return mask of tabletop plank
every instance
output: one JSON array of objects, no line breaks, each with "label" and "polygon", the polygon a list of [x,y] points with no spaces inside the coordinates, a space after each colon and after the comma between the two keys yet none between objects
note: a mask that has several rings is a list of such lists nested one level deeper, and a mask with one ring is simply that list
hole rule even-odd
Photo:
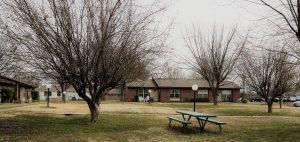
[{"label": "tabletop plank", "polygon": [[197,112],[187,111],[178,110],[175,112],[185,115],[187,115],[195,117],[217,117],[217,115],[213,114],[201,113]]}]

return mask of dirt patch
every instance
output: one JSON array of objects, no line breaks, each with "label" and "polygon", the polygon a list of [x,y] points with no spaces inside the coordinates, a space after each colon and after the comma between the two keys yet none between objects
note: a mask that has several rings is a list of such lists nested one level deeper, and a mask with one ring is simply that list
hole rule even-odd
[{"label": "dirt patch", "polygon": [[175,113],[175,110],[177,109],[165,107],[154,107],[150,105],[148,106],[133,104],[102,104],[101,108],[101,112],[127,112],[136,113],[140,113],[161,114],[171,114]]},{"label": "dirt patch", "polygon": [[27,112],[44,113],[62,113],[66,112],[75,113],[89,112],[88,108],[86,104],[78,103],[79,104],[70,103],[67,103],[63,104],[50,104],[50,107],[48,108],[47,109],[46,104],[44,104],[31,105],[19,107],[4,109],[2,109],[1,112],[7,112],[11,111],[22,112]]}]

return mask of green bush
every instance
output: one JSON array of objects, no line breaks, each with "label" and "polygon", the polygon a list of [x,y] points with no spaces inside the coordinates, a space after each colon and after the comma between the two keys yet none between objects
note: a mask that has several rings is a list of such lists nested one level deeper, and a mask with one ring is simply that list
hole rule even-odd
[{"label": "green bush", "polygon": [[187,97],[185,97],[184,100],[184,102],[189,102],[189,98]]},{"label": "green bush", "polygon": [[4,87],[4,88],[1,89],[1,103],[10,102],[12,102],[13,98],[14,92],[12,89]]},{"label": "green bush", "polygon": [[245,99],[241,100],[242,103],[246,103],[249,102]]},{"label": "green bush", "polygon": [[37,91],[31,91],[32,99],[33,100],[39,100],[39,92]]}]

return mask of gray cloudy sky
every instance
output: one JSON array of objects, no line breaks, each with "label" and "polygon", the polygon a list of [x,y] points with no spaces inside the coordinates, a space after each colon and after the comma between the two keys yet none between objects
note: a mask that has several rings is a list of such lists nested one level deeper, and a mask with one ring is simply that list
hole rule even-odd
[{"label": "gray cloudy sky", "polygon": [[174,23],[173,27],[168,44],[173,50],[177,57],[183,55],[184,53],[188,53],[183,40],[183,36],[185,32],[186,27],[191,28],[194,26],[198,28],[205,29],[211,28],[215,24],[218,26],[223,26],[227,28],[233,27],[237,25],[241,30],[247,30],[256,26],[254,24],[258,18],[260,17],[251,12],[259,10],[259,7],[253,5],[249,5],[249,3],[244,2],[241,0],[171,0],[171,4],[167,11],[167,14],[170,19],[164,19],[164,22],[171,22],[167,20],[171,20],[174,19]]}]

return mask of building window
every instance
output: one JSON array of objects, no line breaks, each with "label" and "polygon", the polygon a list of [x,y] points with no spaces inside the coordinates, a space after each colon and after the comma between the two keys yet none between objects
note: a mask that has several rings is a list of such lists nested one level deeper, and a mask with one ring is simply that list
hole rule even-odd
[{"label": "building window", "polygon": [[208,99],[208,90],[198,90],[198,98],[203,99]]},{"label": "building window", "polygon": [[138,89],[138,96],[140,97],[144,97],[144,99],[147,95],[148,97],[148,89]]},{"label": "building window", "polygon": [[148,89],[138,89],[138,100],[139,102],[144,101],[145,101],[147,96],[148,96]]},{"label": "building window", "polygon": [[232,102],[232,91],[230,90],[222,90],[222,101],[225,102]]},{"label": "building window", "polygon": [[171,89],[170,92],[170,101],[180,101],[180,90],[178,89]]},{"label": "building window", "polygon": [[61,96],[61,92],[57,92],[57,96]]},{"label": "building window", "polygon": [[[45,91],[44,94],[44,96],[47,96],[48,91]],[[49,92],[49,96],[52,96],[52,92]]]}]

